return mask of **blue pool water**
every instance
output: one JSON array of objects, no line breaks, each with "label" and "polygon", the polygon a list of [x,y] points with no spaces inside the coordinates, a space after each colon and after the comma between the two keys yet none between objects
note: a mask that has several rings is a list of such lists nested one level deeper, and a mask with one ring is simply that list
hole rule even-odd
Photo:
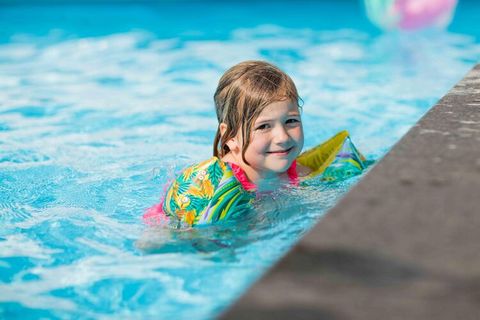
[{"label": "blue pool water", "polygon": [[[246,59],[267,59],[291,74],[303,99],[307,149],[342,129],[348,129],[359,149],[373,159],[380,158],[439,98],[467,72],[480,57],[480,29],[476,21],[480,8],[474,1],[462,1],[450,30],[403,34],[382,34],[367,22],[357,1],[305,2],[188,2],[101,4],[0,5],[0,319],[64,318],[198,319],[215,317],[280,257],[359,179],[333,184],[312,183],[308,188],[279,192],[272,204],[258,204],[257,215],[241,223],[180,232],[146,229],[140,218],[145,208],[157,202],[165,185],[184,165],[210,157],[212,140],[216,127],[212,98],[219,77],[229,66]],[[148,254],[137,248],[145,244],[158,246],[156,252]]]}]

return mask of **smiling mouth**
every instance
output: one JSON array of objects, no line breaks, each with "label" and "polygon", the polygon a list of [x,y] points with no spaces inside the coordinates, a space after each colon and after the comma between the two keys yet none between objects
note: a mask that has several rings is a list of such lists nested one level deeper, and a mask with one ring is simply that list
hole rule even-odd
[{"label": "smiling mouth", "polygon": [[279,155],[284,155],[288,154],[292,149],[293,151],[293,147],[291,147],[289,148],[284,150],[280,150],[267,152],[268,154]]}]

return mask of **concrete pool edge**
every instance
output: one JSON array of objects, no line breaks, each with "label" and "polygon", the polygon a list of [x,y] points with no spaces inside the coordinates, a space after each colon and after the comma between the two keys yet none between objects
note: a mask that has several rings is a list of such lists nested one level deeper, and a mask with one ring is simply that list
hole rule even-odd
[{"label": "concrete pool edge", "polygon": [[225,319],[400,319],[475,319],[480,312],[480,256],[477,249],[480,238],[480,136],[480,64],[478,64],[443,97],[392,149],[307,235],[228,310],[221,317]]}]

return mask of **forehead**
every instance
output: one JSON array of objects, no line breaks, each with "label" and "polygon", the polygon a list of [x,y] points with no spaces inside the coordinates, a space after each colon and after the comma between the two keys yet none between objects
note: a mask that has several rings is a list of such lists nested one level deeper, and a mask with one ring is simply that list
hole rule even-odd
[{"label": "forehead", "polygon": [[263,120],[277,117],[294,113],[299,113],[299,108],[297,104],[293,102],[289,99],[284,99],[286,100],[276,101],[266,106],[258,116],[257,120]]}]

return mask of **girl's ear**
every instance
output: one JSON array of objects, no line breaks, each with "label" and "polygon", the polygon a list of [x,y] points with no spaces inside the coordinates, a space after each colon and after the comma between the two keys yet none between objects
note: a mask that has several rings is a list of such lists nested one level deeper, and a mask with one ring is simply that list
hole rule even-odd
[{"label": "girl's ear", "polygon": [[222,122],[223,123],[220,123],[219,127],[220,131],[220,135],[223,136],[225,133],[227,129],[227,124],[226,124]]},{"label": "girl's ear", "polygon": [[[239,147],[238,142],[236,137],[234,137],[226,141],[226,146],[227,145],[230,151],[235,151],[240,148]],[[220,134],[222,137],[225,133],[227,129],[227,124],[223,123],[219,124]]]}]

